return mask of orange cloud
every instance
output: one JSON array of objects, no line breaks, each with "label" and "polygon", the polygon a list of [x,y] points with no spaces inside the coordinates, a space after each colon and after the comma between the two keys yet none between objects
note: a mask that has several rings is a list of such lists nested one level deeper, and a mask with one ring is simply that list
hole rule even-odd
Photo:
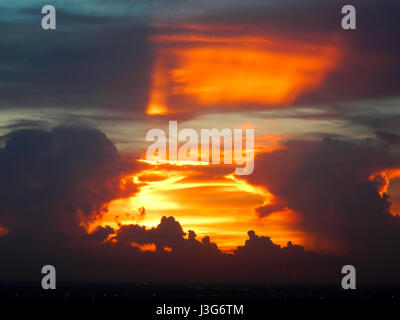
[{"label": "orange cloud", "polygon": [[[108,212],[93,222],[89,229],[93,230],[98,226],[110,226],[117,229],[122,225],[131,224],[138,224],[149,228],[157,226],[162,216],[174,216],[180,223],[185,230],[194,230],[199,237],[209,235],[212,241],[217,243],[222,251],[231,252],[239,245],[243,244],[247,237],[247,230],[253,230],[264,234],[268,233],[276,243],[283,245],[289,240],[299,244],[304,244],[307,237],[296,229],[295,222],[298,218],[294,212],[284,211],[273,214],[261,220],[254,212],[254,208],[268,203],[274,198],[267,190],[261,187],[251,185],[246,180],[237,179],[233,174],[226,174],[228,167],[221,171],[215,166],[187,166],[153,165],[149,168],[144,170],[133,177],[127,177],[128,180],[132,179],[141,186],[136,196],[111,201],[108,206]],[[139,250],[151,250],[139,246]],[[143,210],[145,207],[145,214],[141,214]]]},{"label": "orange cloud", "polygon": [[391,196],[390,200],[392,204],[390,211],[392,215],[399,215],[400,204],[398,201],[398,197],[392,197],[392,193],[389,187],[392,181],[400,178],[400,168],[393,168],[374,173],[368,178],[376,184],[379,195],[382,197],[386,194],[388,194]]},{"label": "orange cloud", "polygon": [[377,185],[380,196],[383,196],[384,193],[387,193],[390,181],[390,180],[400,178],[400,168],[395,168],[393,169],[389,169],[372,174],[369,178],[372,182],[373,180]]},{"label": "orange cloud", "polygon": [[155,252],[156,250],[156,245],[152,243],[150,244],[143,244],[131,243],[132,247],[136,247],[141,252]]},{"label": "orange cloud", "polygon": [[[210,162],[167,160],[163,161],[138,159],[139,162],[146,163],[147,167],[134,175],[128,176],[121,180],[121,185],[133,183],[139,187],[139,191],[132,197],[116,199],[107,204],[107,212],[86,226],[89,232],[94,231],[97,226],[110,226],[115,229],[127,224],[137,224],[151,228],[157,226],[162,216],[174,216],[180,223],[185,230],[193,230],[200,236],[210,235],[213,242],[216,242],[223,251],[230,252],[238,245],[242,245],[246,239],[248,230],[252,229],[264,234],[268,232],[276,243],[283,245],[289,240],[299,244],[304,244],[305,240],[304,234],[299,233],[293,222],[298,220],[296,213],[286,210],[272,214],[261,221],[255,212],[255,208],[266,205],[275,200],[273,196],[268,190],[259,186],[253,186],[249,182],[234,175],[235,164],[225,165],[214,165]],[[265,135],[256,138],[255,145],[256,152],[270,152],[281,148],[281,137],[277,135]],[[254,126],[248,122],[243,127]],[[142,250],[148,251],[148,247]]]},{"label": "orange cloud", "polygon": [[275,38],[259,35],[252,35],[220,36],[207,33],[199,34],[174,34],[153,36],[151,40],[155,45],[156,58],[152,75],[153,80],[147,113],[151,115],[193,111],[195,107],[219,107],[223,106],[236,107],[243,105],[264,106],[268,105],[279,106],[288,105],[295,101],[300,95],[315,89],[321,84],[329,72],[333,70],[339,62],[341,54],[339,46],[326,43],[311,44],[298,42],[291,39]]}]

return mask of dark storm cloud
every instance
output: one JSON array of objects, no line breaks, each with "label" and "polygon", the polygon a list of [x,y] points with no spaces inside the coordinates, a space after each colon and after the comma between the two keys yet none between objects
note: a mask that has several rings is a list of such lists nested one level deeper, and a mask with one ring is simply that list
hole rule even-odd
[{"label": "dark storm cloud", "polygon": [[[247,274],[241,277],[250,281],[255,280],[263,273],[268,273],[268,278],[272,275],[276,281],[283,283],[287,282],[298,283],[325,281],[330,278],[333,279],[336,271],[345,258],[339,256],[313,252],[304,250],[303,246],[294,245],[289,241],[285,247],[281,247],[273,243],[269,237],[257,235],[254,231],[249,231],[248,234],[249,239],[246,241],[244,246],[238,246],[234,254],[236,262],[243,268],[247,270]],[[318,265],[318,270],[314,267]]]},{"label": "dark storm cloud", "polygon": [[[189,281],[214,282],[265,282],[274,283],[285,282],[300,283],[308,280],[316,283],[332,281],[343,259],[339,256],[321,254],[305,251],[303,247],[290,244],[283,248],[272,243],[267,237],[257,235],[252,231],[248,231],[249,239],[232,254],[222,254],[206,235],[201,241],[196,239],[196,234],[190,230],[185,238],[180,224],[172,217],[163,217],[157,228],[147,229],[137,225],[128,225],[117,231],[107,228],[100,227],[91,235],[63,237],[58,234],[19,235],[13,236],[8,234],[0,238],[0,252],[8,258],[0,265],[1,277],[10,281],[39,280],[40,273],[38,271],[42,265],[50,262],[57,267],[57,281],[84,281],[117,282],[146,281],[179,282]],[[147,244],[152,243],[158,246],[167,246],[173,251],[140,252],[136,246],[131,246],[131,242]],[[104,242],[113,232],[117,233],[116,242]],[[312,269],[313,265],[319,265],[318,271]]]},{"label": "dark storm cloud", "polygon": [[282,149],[274,152],[260,155],[256,157],[254,174],[248,177],[249,182],[265,186],[278,198],[274,204],[259,208],[257,212],[262,216],[286,207],[301,213],[302,217],[301,225],[304,230],[315,235],[321,243],[325,241],[332,242],[349,247],[354,245],[368,247],[384,245],[389,245],[398,238],[400,218],[390,215],[390,198],[386,195],[380,197],[378,190],[382,182],[377,178],[371,180],[370,176],[385,169],[398,167],[400,163],[400,158],[382,147],[377,143],[359,144],[327,138],[316,142],[295,141],[287,142]]},{"label": "dark storm cloud", "polygon": [[185,233],[179,223],[172,217],[163,217],[158,227],[150,230],[147,230],[143,227],[136,225],[130,225],[121,227],[118,233],[117,239],[119,243],[129,243],[134,242],[138,244],[155,244],[158,251],[164,250],[164,247],[177,248],[181,246],[184,240],[183,235],[184,237]]},{"label": "dark storm cloud", "polygon": [[4,226],[12,233],[36,233],[45,232],[73,233],[79,231],[79,219],[88,219],[102,213],[105,209],[105,204],[113,199],[132,194],[137,190],[134,184],[120,185],[120,178],[134,170],[134,163],[121,157],[112,143],[104,134],[97,130],[93,129],[65,127],[58,127],[49,132],[34,129],[18,130],[9,134],[4,148],[0,150],[0,200],[1,204],[0,225]]},{"label": "dark storm cloud", "polygon": [[[117,242],[108,244],[120,248],[123,244],[132,242],[141,243],[155,243],[157,247],[168,246],[173,250],[169,254],[160,249],[151,255],[158,257],[167,263],[171,260],[175,261],[175,270],[169,270],[169,277],[180,280],[179,272],[184,271],[181,277],[189,277],[189,279],[238,282],[269,281],[275,282],[284,281],[303,281],[311,279],[315,281],[325,281],[335,273],[335,269],[340,260],[339,256],[321,254],[305,251],[302,246],[294,245],[290,242],[284,247],[274,244],[269,237],[259,236],[253,231],[248,232],[249,238],[243,246],[238,246],[233,254],[222,254],[207,235],[200,242],[196,238],[196,234],[190,230],[185,238],[180,224],[172,217],[163,217],[160,223],[156,228],[148,229],[135,225],[124,226],[118,231]],[[312,264],[318,264],[323,267],[320,271],[310,274]],[[166,272],[156,268],[157,272],[163,273]],[[182,266],[186,269],[181,270]]]},{"label": "dark storm cloud", "polygon": [[[147,41],[148,27],[140,20],[133,18],[123,18],[94,16],[58,10],[57,30],[46,32],[40,28],[40,19],[10,24],[5,22],[0,23],[0,32],[2,36],[0,42],[0,80],[3,84],[0,88],[1,108],[20,107],[45,107],[71,109],[94,107],[99,109],[103,108],[126,109],[138,112],[145,107],[147,100],[147,88],[150,75],[151,63],[150,49]],[[38,16],[38,9],[30,9],[23,12]]]},{"label": "dark storm cloud", "polygon": [[129,245],[133,242],[140,245],[147,244],[155,244],[157,252],[163,252],[167,246],[176,253],[181,254],[202,255],[205,253],[212,254],[220,253],[217,248],[216,244],[210,242],[210,238],[207,236],[203,238],[201,242],[196,239],[195,231],[189,230],[187,239],[183,237],[186,235],[179,223],[173,216],[170,217],[163,217],[160,223],[157,227],[148,230],[144,227],[137,225],[127,225],[123,226],[118,230],[118,234],[115,238],[118,242],[119,245]]}]

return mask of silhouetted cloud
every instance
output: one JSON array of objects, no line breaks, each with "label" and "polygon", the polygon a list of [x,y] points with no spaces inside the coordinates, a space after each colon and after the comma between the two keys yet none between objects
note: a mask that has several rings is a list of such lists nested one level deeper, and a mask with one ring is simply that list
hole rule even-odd
[{"label": "silhouetted cloud", "polygon": [[0,223],[12,232],[51,232],[55,231],[69,233],[76,232],[79,227],[80,220],[87,221],[94,217],[103,213],[106,209],[105,205],[113,199],[134,194],[136,187],[132,182],[121,186],[120,179],[133,171],[135,166],[133,162],[120,156],[111,141],[100,131],[93,129],[66,127],[58,127],[49,132],[38,130],[18,130],[9,134],[5,147],[0,150],[0,198],[1,204]]},{"label": "silhouetted cloud", "polygon": [[300,224],[303,230],[309,232],[317,237],[320,242],[334,242],[338,245],[359,245],[363,246],[380,245],[377,240],[382,241],[386,239],[389,244],[398,231],[399,218],[392,216],[389,209],[390,203],[386,194],[381,197],[378,191],[381,183],[376,179],[370,179],[371,175],[389,168],[397,168],[400,164],[400,159],[388,149],[368,141],[355,143],[326,138],[321,141],[289,141],[281,149],[270,153],[260,154],[256,158],[254,175],[246,177],[250,183],[266,186],[277,198],[276,202],[257,209],[258,214],[262,217],[273,211],[278,211],[287,207],[302,214],[302,218]]},{"label": "silhouetted cloud", "polygon": [[201,242],[197,240],[195,232],[191,230],[188,231],[187,239],[183,236],[187,235],[183,230],[180,224],[176,221],[174,217],[167,217],[163,216],[160,223],[156,228],[148,229],[138,225],[124,225],[117,231],[117,235],[114,239],[118,241],[118,245],[124,245],[134,243],[141,245],[146,244],[155,244],[157,252],[164,252],[166,247],[172,250],[172,252],[180,254],[185,253],[190,253],[190,255],[198,255],[204,253],[220,253],[216,244],[210,242],[210,238],[207,236],[203,238]]},{"label": "silhouetted cloud", "polygon": [[[218,282],[269,282],[278,283],[283,281],[293,283],[311,282],[316,283],[333,281],[343,258],[336,255],[328,255],[305,251],[303,247],[289,244],[283,248],[272,243],[268,237],[259,236],[250,230],[249,237],[244,246],[239,246],[233,254],[223,254],[207,235],[199,242],[194,232],[190,230],[185,238],[180,224],[172,217],[163,217],[157,227],[149,229],[136,225],[123,226],[120,230],[99,227],[91,235],[63,237],[49,234],[7,235],[0,237],[0,251],[8,258],[0,266],[2,278],[8,281],[31,281],[40,278],[38,270],[43,264],[51,262],[57,269],[58,281],[122,281],[126,282],[137,281],[146,281],[181,282],[185,281]],[[155,244],[159,246],[168,246],[171,251],[159,250],[152,252],[142,252],[130,243]],[[112,234],[116,234],[114,241],[104,241]],[[318,270],[313,269],[318,264]]]}]

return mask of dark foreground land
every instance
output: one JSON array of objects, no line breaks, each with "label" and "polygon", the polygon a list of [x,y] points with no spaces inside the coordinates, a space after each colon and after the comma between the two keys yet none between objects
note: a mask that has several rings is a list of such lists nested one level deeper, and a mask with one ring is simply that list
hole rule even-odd
[{"label": "dark foreground land", "polygon": [[[54,305],[71,313],[76,306],[80,310],[87,309],[91,314],[96,311],[102,313],[107,309],[113,313],[125,310],[130,313],[129,318],[136,319],[262,319],[269,318],[270,312],[277,311],[281,314],[303,312],[319,314],[324,311],[328,315],[340,317],[349,311],[350,307],[359,314],[367,312],[372,307],[377,307],[382,316],[389,310],[388,306],[400,310],[400,287],[360,287],[355,290],[344,290],[339,286],[315,286],[259,285],[228,285],[206,284],[169,284],[141,283],[125,285],[117,284],[70,284],[66,283],[58,284],[56,290],[42,290],[40,284],[16,283],[0,283],[0,307],[10,306],[18,312],[19,306],[29,305],[31,307],[47,310]],[[190,307],[192,312],[185,317],[181,315],[157,315],[157,308],[176,307]],[[211,314],[200,316],[200,309],[202,305],[214,306],[213,311],[223,310],[224,314]],[[243,306],[242,313],[233,313],[234,308],[227,305],[237,306],[236,310]]]}]

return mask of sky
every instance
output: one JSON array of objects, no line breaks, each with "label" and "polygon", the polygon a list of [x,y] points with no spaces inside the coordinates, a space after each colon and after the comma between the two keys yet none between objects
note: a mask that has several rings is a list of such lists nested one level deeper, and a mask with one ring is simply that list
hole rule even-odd
[{"label": "sky", "polygon": [[[400,80],[398,4],[392,1],[353,0],[357,15],[357,30],[343,30],[341,8],[348,2],[329,0],[244,1],[81,0],[55,1],[5,0],[0,3],[0,98],[0,250],[6,262],[0,266],[0,281],[35,281],[40,275],[40,267],[50,261],[56,266],[60,278],[66,281],[196,281],[318,283],[337,281],[342,264],[355,264],[360,271],[360,280],[366,283],[400,283],[398,258],[400,222]],[[177,121],[179,129],[255,129],[254,173],[236,176],[234,164],[190,163],[168,161],[162,164],[146,161],[146,133],[155,127],[168,131],[169,121]],[[43,30],[41,8],[47,3],[55,6],[57,14],[57,30]]]}]

